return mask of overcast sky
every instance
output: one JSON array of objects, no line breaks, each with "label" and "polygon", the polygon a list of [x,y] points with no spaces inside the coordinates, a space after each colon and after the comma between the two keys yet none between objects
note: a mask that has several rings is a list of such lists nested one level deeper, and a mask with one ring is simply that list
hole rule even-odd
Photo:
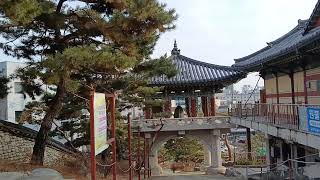
[{"label": "overcast sky", "polygon": [[[182,54],[188,57],[210,63],[221,65],[233,65],[233,59],[242,57],[252,53],[264,47],[266,43],[274,40],[287,32],[297,25],[299,19],[307,19],[310,15],[317,1],[318,0],[160,0],[168,4],[168,8],[175,8],[179,17],[176,23],[177,28],[162,35],[154,51],[153,57],[158,57],[166,53],[169,55],[172,48],[174,39],[176,39]],[[258,78],[258,75],[252,75],[237,84],[236,88],[238,89],[244,84],[250,84],[254,86]],[[0,61],[9,60],[16,60],[0,54]],[[263,81],[260,81],[261,86]]]},{"label": "overcast sky", "polygon": [[[166,33],[162,35],[154,51],[154,57],[158,57],[165,53],[169,54],[173,46],[174,39],[176,39],[182,55],[195,59],[219,65],[231,65],[234,63],[233,59],[242,57],[250,54],[266,46],[266,43],[274,40],[285,34],[297,25],[299,19],[308,19],[312,12],[317,0],[160,0],[166,3],[169,8],[175,8],[179,17],[176,23],[177,27],[175,30]],[[244,84],[250,84],[254,86],[258,78],[258,75],[252,75],[236,85],[237,90]],[[262,78],[260,84],[264,84]]]}]

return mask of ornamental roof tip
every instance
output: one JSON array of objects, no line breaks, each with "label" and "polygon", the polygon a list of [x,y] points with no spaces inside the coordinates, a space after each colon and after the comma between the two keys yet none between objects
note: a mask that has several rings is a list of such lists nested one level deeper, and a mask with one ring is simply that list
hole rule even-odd
[{"label": "ornamental roof tip", "polygon": [[180,55],[180,49],[178,49],[176,40],[174,40],[174,47],[171,52],[171,55]]}]

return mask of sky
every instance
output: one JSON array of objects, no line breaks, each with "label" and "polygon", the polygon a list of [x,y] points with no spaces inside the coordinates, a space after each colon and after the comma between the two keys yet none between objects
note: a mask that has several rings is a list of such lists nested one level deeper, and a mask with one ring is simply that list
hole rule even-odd
[{"label": "sky", "polygon": [[[297,25],[299,19],[309,19],[317,0],[162,0],[160,1],[166,3],[168,8],[174,8],[179,16],[176,22],[176,29],[162,35],[155,48],[153,57],[158,57],[166,53],[170,55],[174,40],[175,38],[182,55],[195,59],[210,63],[221,65],[232,65],[235,59],[248,55],[266,46],[266,43],[274,40],[285,34]],[[254,87],[259,77],[255,72],[243,80],[236,84],[235,89],[240,90],[241,86],[245,84],[249,84]],[[260,78],[259,85],[263,85],[263,79]]]},{"label": "sky", "polygon": [[[297,25],[299,19],[308,19],[312,12],[317,0],[159,0],[167,4],[167,8],[175,8],[178,15],[178,19],[175,23],[176,29],[162,34],[156,46],[152,57],[156,58],[167,53],[169,56],[173,46],[175,38],[182,55],[205,62],[221,65],[231,65],[234,63],[233,59],[242,57],[250,54],[266,46],[266,43],[274,40],[285,34]],[[257,83],[258,75],[254,73],[237,83],[235,87],[238,91],[244,83],[253,86]],[[0,53],[0,61],[15,60],[14,58],[6,56]],[[263,85],[263,81],[261,78],[258,85]]]}]

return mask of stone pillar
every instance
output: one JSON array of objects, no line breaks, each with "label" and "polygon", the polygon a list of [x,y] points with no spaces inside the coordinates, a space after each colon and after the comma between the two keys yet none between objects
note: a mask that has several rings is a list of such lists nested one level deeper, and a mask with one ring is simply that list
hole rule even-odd
[{"label": "stone pillar", "polygon": [[212,116],[215,116],[216,114],[216,107],[214,94],[210,99],[210,113],[211,111],[210,115]]},{"label": "stone pillar", "polygon": [[[297,145],[295,144],[290,144],[291,154],[291,159],[295,159],[298,158],[297,149]],[[298,168],[298,164],[295,160],[293,163],[293,169],[294,169]]]},{"label": "stone pillar", "polygon": [[207,150],[205,146],[204,148],[204,166],[209,167],[211,166],[211,154],[210,150]]},{"label": "stone pillar", "polygon": [[211,157],[211,161],[212,167],[217,168],[218,168],[222,166],[221,152],[220,135],[220,130],[213,130],[212,141],[212,146]]},{"label": "stone pillar", "polygon": [[212,133],[211,137],[212,141],[211,146],[211,166],[207,168],[206,174],[217,174],[222,173],[226,170],[225,169],[222,165],[221,153],[220,134],[220,130],[213,130]]},{"label": "stone pillar", "polygon": [[209,116],[209,112],[208,109],[209,111],[208,106],[208,97],[206,96],[202,96],[201,99],[202,110],[205,117],[208,116]]},{"label": "stone pillar", "polygon": [[144,153],[144,170],[145,168],[144,173],[144,174],[147,178],[148,176],[148,171],[150,159],[149,148],[149,142],[151,138],[151,134],[149,133],[144,133],[144,148],[145,146]]},{"label": "stone pillar", "polygon": [[190,98],[191,103],[190,101],[191,104],[191,117],[197,117],[197,107],[196,98],[197,97],[193,96],[191,97]]},{"label": "stone pillar", "polygon": [[151,147],[150,154],[150,159],[149,157],[151,172],[152,176],[158,176],[162,174],[162,169],[160,165],[158,163],[158,151],[156,149],[152,148]]},{"label": "stone pillar", "polygon": [[284,161],[283,150],[283,142],[281,139],[280,144],[280,162]]}]

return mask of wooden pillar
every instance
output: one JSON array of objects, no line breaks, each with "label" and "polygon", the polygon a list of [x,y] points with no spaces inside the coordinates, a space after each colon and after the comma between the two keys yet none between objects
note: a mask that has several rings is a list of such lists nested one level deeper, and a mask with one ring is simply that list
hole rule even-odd
[{"label": "wooden pillar", "polygon": [[215,116],[216,114],[216,110],[215,99],[214,94],[210,99],[210,113],[211,111],[210,115],[212,116]]},{"label": "wooden pillar", "polygon": [[147,141],[145,135],[145,133],[143,133],[144,142],[143,146],[144,146],[143,150],[144,148],[143,162],[144,160],[143,165],[144,169],[143,173],[144,175],[144,179],[146,179],[146,174],[147,176],[146,172],[147,174],[147,145],[146,147]]},{"label": "wooden pillar", "polygon": [[280,102],[279,91],[279,84],[278,75],[279,74],[275,73],[276,79],[276,91],[277,95],[276,93],[277,97],[276,95],[277,100],[277,104],[281,103]]},{"label": "wooden pillar", "polygon": [[189,118],[190,116],[191,118],[190,107],[190,98],[188,97],[186,97],[185,100],[186,112]]},{"label": "wooden pillar", "polygon": [[295,104],[295,97],[294,82],[294,74],[292,71],[289,75],[291,83],[291,90],[292,104]]},{"label": "wooden pillar", "polygon": [[307,85],[306,74],[306,70],[307,69],[303,68],[303,74],[304,88],[304,92],[305,104],[308,104],[308,96]]},{"label": "wooden pillar", "polygon": [[170,118],[172,114],[171,109],[172,104],[171,103],[171,98],[170,97],[166,97],[164,105],[164,109],[165,115],[166,118]]},{"label": "wooden pillar", "polygon": [[151,108],[149,107],[145,107],[144,111],[145,117],[145,119],[151,119]]},{"label": "wooden pillar", "polygon": [[191,106],[191,117],[196,117],[197,115],[197,107],[196,98],[197,97],[193,96],[191,98],[190,96]]},{"label": "wooden pillar", "polygon": [[248,160],[252,160],[251,149],[251,135],[250,128],[246,128],[246,132],[247,142],[247,146]]},{"label": "wooden pillar", "polygon": [[266,99],[266,91],[267,90],[264,89],[260,90],[260,103],[266,103],[267,102]]},{"label": "wooden pillar", "polygon": [[208,107],[208,97],[206,96],[202,96],[201,99],[202,110],[205,117],[208,116],[209,116]]}]

